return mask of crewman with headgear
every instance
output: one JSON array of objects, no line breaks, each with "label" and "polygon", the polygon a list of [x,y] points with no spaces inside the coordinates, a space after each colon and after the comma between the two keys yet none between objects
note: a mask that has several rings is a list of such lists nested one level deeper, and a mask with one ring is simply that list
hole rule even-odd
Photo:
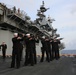
[{"label": "crewman with headgear", "polygon": [[51,60],[52,62],[52,52],[51,48],[50,39],[47,37],[45,37],[45,39],[47,46],[47,50],[50,62]]},{"label": "crewman with headgear", "polygon": [[59,47],[60,41],[55,38],[54,38],[52,42],[52,58],[57,60],[58,58],[59,60]]},{"label": "crewman with headgear", "polygon": [[48,39],[44,36],[43,36],[41,41],[42,45],[42,49],[41,47],[42,51],[42,56],[40,62],[43,62],[44,58],[44,54],[46,51],[46,57],[48,62],[50,62],[49,55],[48,51],[49,53],[49,47],[47,43],[48,41]]},{"label": "crewman with headgear", "polygon": [[2,47],[2,54],[4,60],[6,58],[6,54],[7,44],[6,46],[5,42],[2,42],[1,46],[0,44],[0,50]]},{"label": "crewman with headgear", "polygon": [[33,50],[32,43],[33,45],[32,41],[33,43],[33,39],[30,34],[26,34],[26,39],[25,37],[24,41],[25,39],[26,49],[25,61],[24,65],[27,66],[29,64],[31,64],[32,67],[34,64],[33,54]]},{"label": "crewman with headgear", "polygon": [[60,57],[59,48],[60,42],[61,44],[60,39],[57,39],[57,43],[58,43],[57,47],[58,45],[56,53],[56,59],[59,59]]},{"label": "crewman with headgear", "polygon": [[33,54],[34,64],[37,64],[37,60],[36,53],[36,43],[39,43],[38,37],[36,37],[33,35],[30,36],[33,38],[32,43],[31,47],[32,45]]},{"label": "crewman with headgear", "polygon": [[50,61],[54,60],[53,59],[53,52],[52,45],[53,39],[51,37],[50,42]]},{"label": "crewman with headgear", "polygon": [[22,41],[21,37],[18,36],[18,33],[14,33],[14,37],[12,38],[13,46],[12,57],[11,68],[14,68],[15,66],[15,61],[16,63],[16,67],[17,69],[20,68],[20,45],[21,47],[20,41]]}]

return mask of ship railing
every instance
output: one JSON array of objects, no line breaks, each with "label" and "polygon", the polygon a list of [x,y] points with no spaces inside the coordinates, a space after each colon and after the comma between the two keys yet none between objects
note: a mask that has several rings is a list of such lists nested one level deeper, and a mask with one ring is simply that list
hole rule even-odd
[{"label": "ship railing", "polygon": [[[4,11],[5,15],[10,15],[14,14],[21,18],[21,19],[26,20],[25,16],[26,17],[27,16],[26,12],[20,9],[21,8],[16,8],[15,6],[9,5],[2,3],[0,4],[4,7]],[[28,17],[29,17],[29,16],[28,15]]]},{"label": "ship railing", "polygon": [[20,10],[20,13],[17,9],[14,13],[14,10],[10,9],[9,8],[7,15],[12,15],[12,14],[16,15],[23,20],[26,20],[25,15],[26,17],[26,13],[22,10]]}]

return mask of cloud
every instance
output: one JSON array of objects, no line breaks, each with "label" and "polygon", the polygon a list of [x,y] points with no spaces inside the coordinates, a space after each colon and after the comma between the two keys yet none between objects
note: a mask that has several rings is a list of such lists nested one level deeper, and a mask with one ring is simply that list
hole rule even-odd
[{"label": "cloud", "polygon": [[76,2],[73,3],[69,4],[68,3],[67,7],[70,11],[71,14],[76,14]]},{"label": "cloud", "polygon": [[72,14],[76,14],[76,8],[71,11]]},{"label": "cloud", "polygon": [[[59,28],[68,27],[66,28],[72,27],[76,27],[76,16],[71,14],[70,11],[71,13],[72,7],[73,4],[69,3],[71,4],[65,5],[62,9],[58,10],[60,11],[56,13],[55,17],[56,21],[53,23],[55,27]],[[75,6],[74,4],[73,8]]]},{"label": "cloud", "polygon": [[64,49],[75,49],[76,48],[75,43],[76,45],[76,34],[75,36],[76,32],[76,31],[71,31],[64,33],[61,35],[65,38],[61,41],[65,43],[66,48]]}]

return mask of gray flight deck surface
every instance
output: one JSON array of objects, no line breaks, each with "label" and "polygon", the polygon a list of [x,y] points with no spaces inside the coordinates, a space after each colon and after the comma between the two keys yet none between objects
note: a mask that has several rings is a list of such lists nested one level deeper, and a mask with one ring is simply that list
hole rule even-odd
[{"label": "gray flight deck surface", "polygon": [[76,58],[74,57],[62,57],[58,60],[54,60],[49,63],[45,61],[42,63],[41,63],[38,61],[37,65],[32,66],[28,65],[30,66],[23,66],[24,61],[25,60],[21,61],[21,65],[20,69],[15,69],[17,68],[12,69],[8,67],[10,67],[11,59],[12,58],[6,58],[6,59],[4,62],[0,56],[0,75],[76,75]]}]

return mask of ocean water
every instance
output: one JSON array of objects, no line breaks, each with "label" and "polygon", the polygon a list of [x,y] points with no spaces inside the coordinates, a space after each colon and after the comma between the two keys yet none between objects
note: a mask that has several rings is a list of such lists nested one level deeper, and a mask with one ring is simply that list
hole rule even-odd
[{"label": "ocean water", "polygon": [[63,54],[76,54],[76,50],[61,50],[60,53]]}]

